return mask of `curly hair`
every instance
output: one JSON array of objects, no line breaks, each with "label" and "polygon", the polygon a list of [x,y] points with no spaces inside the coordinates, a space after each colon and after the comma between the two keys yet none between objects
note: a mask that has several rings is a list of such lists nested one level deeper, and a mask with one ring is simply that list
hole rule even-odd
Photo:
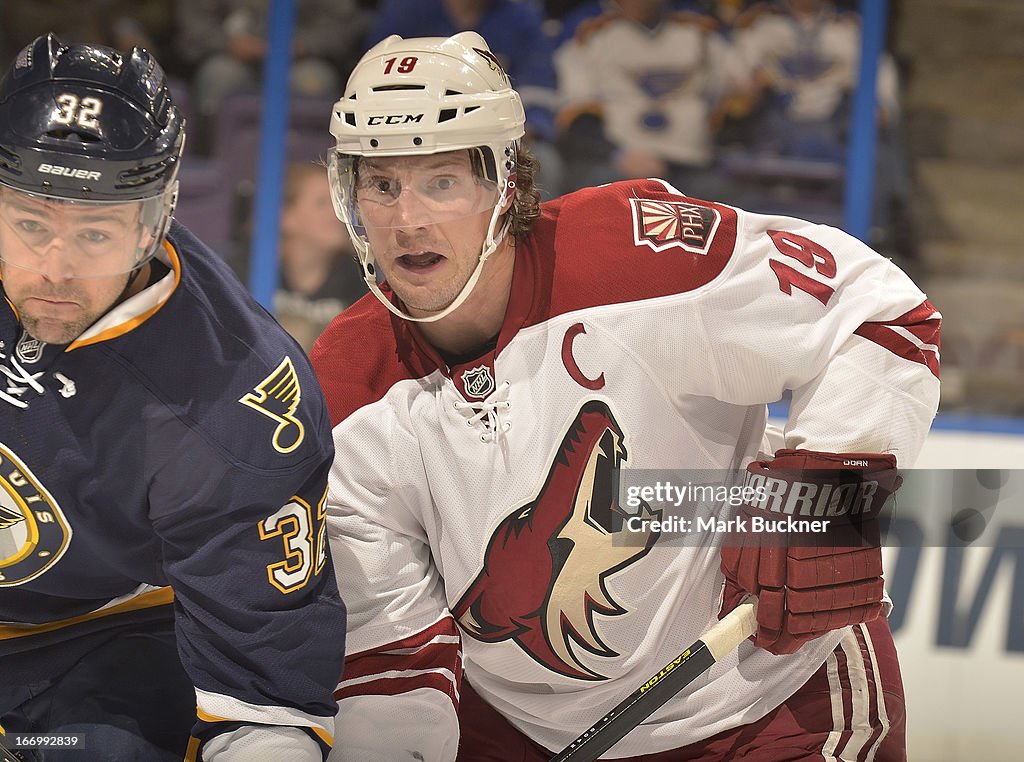
[{"label": "curly hair", "polygon": [[516,238],[526,237],[535,221],[540,215],[540,192],[534,181],[535,175],[539,168],[539,163],[535,156],[527,149],[520,145],[516,154],[515,181],[515,199],[509,212],[510,222],[509,233]]}]

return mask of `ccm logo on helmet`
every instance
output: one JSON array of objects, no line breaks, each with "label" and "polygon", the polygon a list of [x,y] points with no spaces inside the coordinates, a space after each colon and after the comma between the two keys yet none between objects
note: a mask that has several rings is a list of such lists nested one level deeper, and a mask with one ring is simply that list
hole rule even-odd
[{"label": "ccm logo on helmet", "polygon": [[414,123],[421,122],[424,115],[423,113],[415,115],[407,114],[398,114],[378,115],[370,116],[367,121],[368,125],[373,126],[384,124],[391,125]]},{"label": "ccm logo on helmet", "polygon": [[91,171],[82,169],[78,169],[45,163],[38,166],[38,172],[46,173],[79,179],[92,180],[99,180],[101,177],[101,173],[97,171]]}]

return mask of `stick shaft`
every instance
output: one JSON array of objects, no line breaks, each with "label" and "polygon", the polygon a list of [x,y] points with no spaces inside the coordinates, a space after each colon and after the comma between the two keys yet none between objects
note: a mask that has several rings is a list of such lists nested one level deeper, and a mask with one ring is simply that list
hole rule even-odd
[{"label": "stick shaft", "polygon": [[750,596],[737,607],[703,634],[700,638],[676,657],[591,727],[552,758],[550,762],[593,762],[666,702],[756,631],[756,599]]}]

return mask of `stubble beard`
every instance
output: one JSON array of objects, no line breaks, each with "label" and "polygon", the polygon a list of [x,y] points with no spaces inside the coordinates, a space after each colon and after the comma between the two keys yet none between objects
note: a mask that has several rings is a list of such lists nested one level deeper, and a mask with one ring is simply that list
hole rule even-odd
[{"label": "stubble beard", "polygon": [[439,312],[447,308],[457,297],[468,280],[468,278],[460,278],[457,282],[443,284],[439,290],[423,294],[420,298],[411,301],[403,299],[409,309],[416,313],[420,313],[425,316]]},{"label": "stubble beard", "polygon": [[[400,278],[390,279],[388,271],[383,273],[391,288],[409,311],[417,317],[428,316],[444,310],[456,299],[470,279],[472,271],[458,272],[446,280],[426,285],[414,286]],[[450,259],[449,264],[455,264]],[[395,263],[396,271],[399,266]]]},{"label": "stubble beard", "polygon": [[65,318],[35,315],[27,307],[19,306],[21,321],[27,332],[35,339],[50,344],[69,344],[80,336],[115,305],[127,282],[127,275],[125,282],[118,284],[116,291],[111,288],[107,303],[102,309],[96,309],[96,299],[90,299],[89,295],[74,288],[66,288],[53,293],[33,293],[30,297],[48,299],[72,301],[80,306],[77,316]]},{"label": "stubble beard", "polygon": [[94,317],[84,317],[80,319],[71,321],[62,321],[52,318],[37,318],[23,313],[22,322],[27,332],[35,339],[50,344],[66,344],[70,343],[80,336],[97,319]]}]

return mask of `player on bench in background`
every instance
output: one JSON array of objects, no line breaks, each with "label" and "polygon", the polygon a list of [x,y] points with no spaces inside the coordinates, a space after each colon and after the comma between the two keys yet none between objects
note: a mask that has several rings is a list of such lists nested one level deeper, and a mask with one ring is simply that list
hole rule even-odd
[{"label": "player on bench in background", "polygon": [[172,219],[184,129],[160,66],[146,51],[63,43],[49,34],[23,49],[0,84],[0,274],[5,298],[0,313],[0,556],[0,724],[6,732],[54,737],[80,733],[80,747],[47,748],[42,759],[137,760],[322,760],[330,749],[336,705],[331,695],[342,666],[344,611],[325,549],[323,503],[333,451],[324,399],[301,349],[247,293],[224,262]]},{"label": "player on bench in background", "polygon": [[[938,402],[938,313],[902,271],[845,232],[799,220],[748,213],[651,178],[585,189],[538,206],[533,159],[518,143],[525,129],[521,101],[481,36],[466,32],[447,39],[386,39],[362,57],[332,115],[331,130],[338,142],[328,167],[337,211],[349,226],[373,294],[340,315],[314,345],[311,357],[328,399],[338,455],[328,494],[328,532],[349,620],[349,657],[339,689],[339,743],[331,760],[546,760],[647,679],[748,592],[759,594],[758,633],[615,745],[608,758],[655,760],[792,760],[905,758],[904,705],[877,544],[834,544],[831,535],[816,547],[727,544],[712,532],[687,537],[627,531],[628,515],[655,516],[649,505],[628,506],[615,487],[632,474],[712,474],[772,483],[774,499],[738,507],[743,515],[784,519],[787,502],[826,492],[861,494],[862,533],[899,482],[895,470],[915,462]],[[789,391],[793,398],[780,443],[767,445],[767,406]]]}]

